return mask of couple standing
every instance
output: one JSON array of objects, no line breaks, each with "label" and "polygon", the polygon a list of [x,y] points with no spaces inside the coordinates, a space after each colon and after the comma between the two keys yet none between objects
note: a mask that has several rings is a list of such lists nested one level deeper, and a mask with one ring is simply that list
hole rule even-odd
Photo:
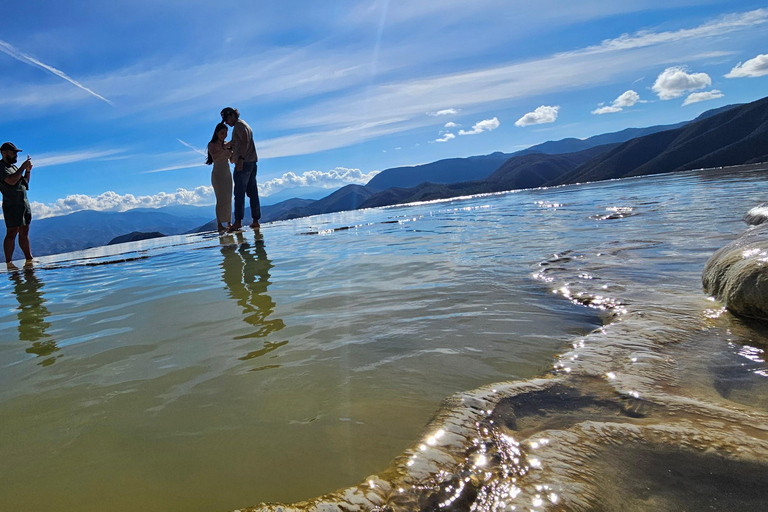
[{"label": "couple standing", "polygon": [[[249,227],[258,230],[261,213],[256,179],[258,158],[253,139],[253,132],[249,125],[241,119],[238,110],[227,106],[221,112],[222,122],[216,126],[212,139],[208,146],[208,155],[207,164],[213,164],[211,179],[216,198],[216,218],[219,231],[236,231],[241,229],[245,206],[245,195],[249,197],[253,221]],[[231,224],[232,207],[233,181],[234,179],[234,213],[235,221]],[[228,131],[227,125],[233,128],[231,140],[226,142]],[[234,173],[230,174],[230,162],[235,164]]]}]

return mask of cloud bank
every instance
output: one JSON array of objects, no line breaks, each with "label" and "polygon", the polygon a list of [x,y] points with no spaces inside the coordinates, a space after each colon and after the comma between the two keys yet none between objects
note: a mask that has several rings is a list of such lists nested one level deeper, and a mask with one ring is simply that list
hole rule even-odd
[{"label": "cloud bank", "polygon": [[668,100],[680,97],[688,92],[703,88],[711,85],[712,81],[708,74],[704,73],[688,73],[687,68],[680,66],[666,68],[657,78],[652,88],[661,100]]},{"label": "cloud bank", "polygon": [[112,191],[105,192],[96,196],[91,196],[79,194],[68,196],[53,203],[47,204],[32,201],[31,206],[35,218],[39,219],[63,215],[83,210],[106,211],[122,212],[136,208],[157,208],[174,205],[186,205],[201,206],[210,205],[216,202],[212,186],[199,186],[192,190],[180,188],[173,193],[161,192],[155,195],[137,196],[130,194],[121,195]]},{"label": "cloud bank", "polygon": [[756,77],[764,76],[768,74],[768,54],[761,54],[743,63],[737,64],[729,73],[724,76],[727,78]]},{"label": "cloud bank", "polygon": [[546,106],[542,105],[533,111],[526,114],[515,122],[515,126],[524,127],[538,124],[553,123],[557,119],[560,107],[558,106]]},{"label": "cloud bank", "polygon": [[477,134],[481,133],[485,131],[491,131],[499,127],[500,123],[497,117],[481,121],[473,125],[472,130],[467,131],[463,130],[459,130],[459,135],[470,135]]},{"label": "cloud bank", "polygon": [[272,179],[258,185],[260,195],[266,197],[285,189],[304,187],[329,188],[335,188],[350,184],[365,184],[381,171],[372,171],[368,173],[364,173],[359,169],[355,169],[340,167],[334,169],[326,172],[312,170],[299,175],[292,172],[287,172],[280,177]]}]

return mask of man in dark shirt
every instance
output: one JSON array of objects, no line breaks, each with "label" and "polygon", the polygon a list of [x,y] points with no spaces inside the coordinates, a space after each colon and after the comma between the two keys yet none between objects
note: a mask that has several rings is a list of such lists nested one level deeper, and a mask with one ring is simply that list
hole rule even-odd
[{"label": "man in dark shirt", "polygon": [[253,133],[249,125],[239,118],[239,111],[231,107],[226,107],[221,112],[222,121],[232,127],[232,154],[231,161],[236,165],[233,173],[234,189],[234,213],[235,221],[228,230],[235,231],[241,228],[245,205],[245,195],[249,196],[253,222],[249,225],[254,229],[258,229],[261,215],[260,204],[256,179],[258,158],[253,139]]},{"label": "man in dark shirt", "polygon": [[2,210],[7,230],[4,242],[4,253],[8,268],[13,268],[12,259],[17,233],[19,238],[19,245],[28,263],[33,262],[28,234],[31,220],[31,211],[26,192],[29,187],[29,182],[33,165],[29,157],[18,168],[14,165],[17,161],[17,153],[22,152],[12,142],[4,142],[0,148],[0,153],[3,157],[0,161],[0,192],[2,192]]}]

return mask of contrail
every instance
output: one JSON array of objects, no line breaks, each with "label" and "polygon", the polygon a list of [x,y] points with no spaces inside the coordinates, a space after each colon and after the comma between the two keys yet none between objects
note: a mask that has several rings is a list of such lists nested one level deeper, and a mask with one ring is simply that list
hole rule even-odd
[{"label": "contrail", "polygon": [[207,157],[207,151],[202,150],[178,138],[177,139],[178,141],[185,146],[193,150],[202,155]]},{"label": "contrail", "polygon": [[57,69],[47,65],[28,55],[18,50],[7,42],[0,40],[0,50],[10,56],[22,62],[44,69],[65,80],[103,101],[113,106],[113,102],[107,99],[66,75],[65,73]]}]

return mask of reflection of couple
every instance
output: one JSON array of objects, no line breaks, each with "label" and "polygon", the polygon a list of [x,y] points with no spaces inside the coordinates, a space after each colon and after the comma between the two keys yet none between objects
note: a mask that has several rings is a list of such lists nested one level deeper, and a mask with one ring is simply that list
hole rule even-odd
[{"label": "reflection of couple", "polygon": [[[207,164],[213,164],[211,179],[216,198],[216,214],[218,231],[236,231],[241,229],[245,206],[245,195],[249,197],[253,221],[249,226],[258,230],[261,213],[256,179],[258,158],[253,139],[253,132],[249,125],[239,118],[238,110],[227,106],[221,112],[222,122],[216,126],[212,139],[208,146],[208,155]],[[233,181],[234,179],[234,213],[235,221],[231,224],[232,207]],[[227,142],[227,124],[233,128],[231,141]],[[235,164],[234,173],[230,175],[230,162]]]},{"label": "reflection of couple", "polygon": [[[244,240],[243,233],[236,233],[237,245],[222,245],[221,251],[224,258],[221,265],[222,271],[222,278],[228,289],[230,296],[243,309],[244,321],[254,327],[253,331],[236,339],[262,338],[283,328],[284,324],[281,319],[267,319],[274,312],[275,304],[267,293],[270,277],[270,270],[273,266],[266,253],[262,233],[256,232],[253,246]],[[288,342],[284,341],[279,343],[265,342],[263,347],[240,358],[244,360],[255,358],[272,351]]]}]

